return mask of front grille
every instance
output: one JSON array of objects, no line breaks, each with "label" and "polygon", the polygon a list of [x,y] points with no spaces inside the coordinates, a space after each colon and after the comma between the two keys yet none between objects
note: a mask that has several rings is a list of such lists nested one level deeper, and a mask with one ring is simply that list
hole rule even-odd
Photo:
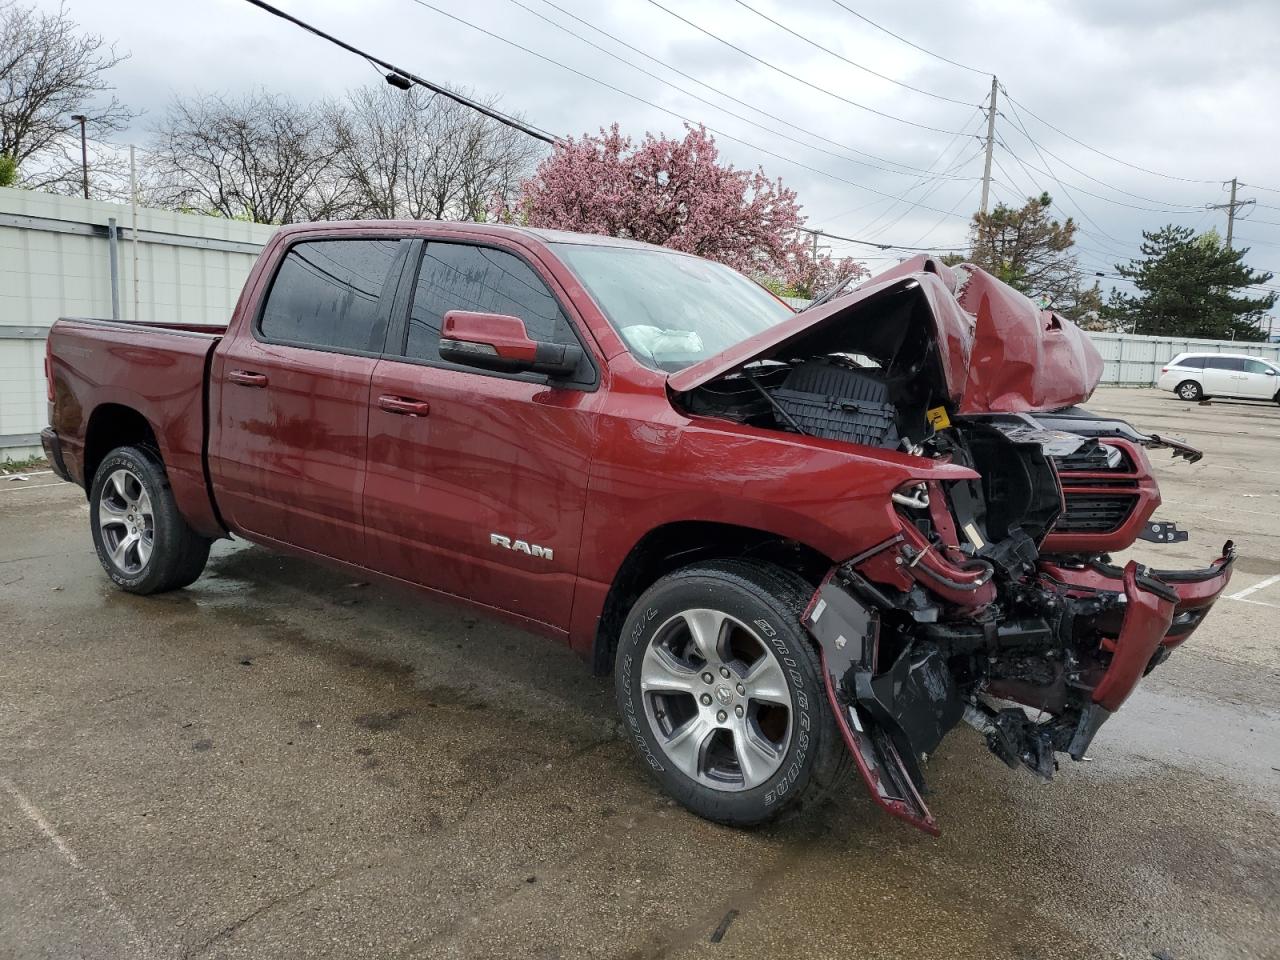
[{"label": "front grille", "polygon": [[[1132,472],[1133,466],[1127,454],[1122,450],[1104,445],[1092,439],[1067,456],[1054,458],[1059,473],[1096,472],[1106,472],[1127,473]],[[1115,468],[1108,467],[1108,449],[1120,454],[1119,462]]]},{"label": "front grille", "polygon": [[1116,529],[1127,519],[1135,504],[1135,498],[1128,495],[1098,495],[1084,492],[1078,493],[1069,491],[1065,493],[1066,509],[1055,525],[1054,533],[1103,533]]}]

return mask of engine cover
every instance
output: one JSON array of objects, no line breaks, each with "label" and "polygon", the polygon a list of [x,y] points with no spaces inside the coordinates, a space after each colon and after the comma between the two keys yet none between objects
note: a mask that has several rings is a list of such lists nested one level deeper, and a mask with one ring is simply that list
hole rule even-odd
[{"label": "engine cover", "polygon": [[853,443],[895,449],[899,444],[895,407],[888,401],[888,389],[873,372],[860,369],[835,359],[822,358],[801,363],[789,373],[781,386],[770,391],[779,406],[810,435]]}]

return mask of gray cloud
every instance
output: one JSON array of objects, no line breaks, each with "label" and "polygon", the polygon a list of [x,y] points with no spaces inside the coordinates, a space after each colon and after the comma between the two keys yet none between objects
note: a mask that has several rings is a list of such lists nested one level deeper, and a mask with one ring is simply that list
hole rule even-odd
[{"label": "gray cloud", "polygon": [[[1280,31],[1280,4],[1263,0],[1207,6],[1196,0],[1153,0],[929,5],[926,13],[884,0],[846,0],[848,5],[917,43],[984,70],[994,70],[1018,102],[1083,141],[1134,164],[1209,183],[1185,183],[1139,172],[1090,152],[1021,113],[1021,120],[1040,145],[1063,159],[1037,155],[1010,104],[1001,105],[999,136],[1027,166],[1051,166],[1068,188],[997,151],[995,197],[1011,201],[1042,188],[1052,192],[1060,212],[1082,222],[1086,264],[1105,269],[1136,247],[1140,230],[1172,221],[1203,229],[1223,226],[1223,215],[1202,208],[1223,198],[1220,182],[1236,175],[1247,183],[1280,187],[1280,134],[1274,120],[1280,77],[1274,42]],[[771,135],[679,93],[582,44],[505,0],[430,0],[443,9],[658,105],[646,106],[468,29],[408,0],[280,0],[283,7],[426,77],[502,96],[503,107],[557,133],[582,134],[615,121],[635,137],[649,130],[678,133],[683,125],[663,107],[831,175],[826,176],[722,138],[723,155],[738,166],[759,166],[797,189],[813,224],[855,237],[867,232],[884,242],[960,244],[977,198],[974,180],[932,183],[921,207],[905,210],[920,189],[896,205],[870,191],[901,195],[915,179],[856,166],[803,145],[812,139],[760,116],[758,122],[785,131],[801,144]],[[112,3],[67,0],[71,15],[134,54],[114,74],[122,99],[154,117],[173,95],[198,90],[235,92],[261,87],[308,99],[379,79],[368,65],[237,0],[116,0]],[[643,0],[555,0],[563,8],[747,102],[839,142],[907,165],[928,167],[951,138],[863,112],[776,74],[682,24]],[[971,107],[934,100],[874,78],[784,33],[730,0],[660,0],[742,47],[843,96],[923,124],[975,132],[982,126]],[[747,0],[770,16],[857,61],[906,82],[975,104],[985,97],[990,80],[930,58],[861,22],[828,0]],[[1251,259],[1259,267],[1280,267],[1280,225],[1280,210],[1257,209],[1237,232],[1259,242]],[[614,45],[536,0],[522,1],[606,47]],[[1085,190],[1140,207],[1187,206],[1177,215],[1133,209],[1087,196]],[[1111,186],[1160,201],[1157,205],[1122,195],[1067,168],[1068,163]],[[1280,193],[1245,190],[1243,195],[1280,208]],[[939,166],[970,152],[973,140],[961,138]],[[719,97],[672,74],[671,81],[719,103]],[[618,47],[617,53],[667,77],[665,70]],[[980,156],[956,173],[980,176]],[[147,116],[129,136],[145,143]]]}]

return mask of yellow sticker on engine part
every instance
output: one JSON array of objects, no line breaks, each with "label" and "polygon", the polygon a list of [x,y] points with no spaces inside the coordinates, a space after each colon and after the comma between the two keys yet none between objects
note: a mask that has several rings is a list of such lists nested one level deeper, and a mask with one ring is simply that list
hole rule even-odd
[{"label": "yellow sticker on engine part", "polygon": [[927,410],[926,414],[928,421],[935,430],[939,430],[947,428],[952,425],[944,405]]}]

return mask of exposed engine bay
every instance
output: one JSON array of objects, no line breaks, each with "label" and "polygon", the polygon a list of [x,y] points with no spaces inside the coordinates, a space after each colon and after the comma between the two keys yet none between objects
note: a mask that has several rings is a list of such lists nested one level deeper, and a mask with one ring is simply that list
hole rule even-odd
[{"label": "exposed engine bay", "polygon": [[[915,273],[927,296],[910,280],[881,286],[829,322],[675,396],[689,413],[970,467],[973,480],[922,482],[889,492],[900,530],[883,542],[868,545],[832,569],[810,603],[804,622],[822,650],[833,710],[874,799],[890,812],[932,833],[938,829],[924,802],[927,759],[962,720],[978,730],[997,758],[1047,781],[1057,769],[1059,754],[1081,761],[1099,729],[1141,680],[1194,631],[1229,580],[1235,550],[1230,541],[1204,570],[1155,570],[1133,561],[1118,567],[1109,555],[1143,537],[1161,543],[1187,538],[1175,525],[1151,520],[1160,499],[1146,452],[1165,448],[1194,463],[1200,452],[1069,403],[1028,411],[1029,403],[997,404],[996,373],[980,374],[975,350],[965,384],[943,345],[937,288],[944,285],[963,308],[965,282],[980,273],[988,287],[997,281],[971,267],[935,281]],[[1037,331],[1051,338],[1070,322],[1032,310]],[[980,344],[987,299],[969,315],[974,343]],[[969,390],[986,375],[982,404]]]}]

